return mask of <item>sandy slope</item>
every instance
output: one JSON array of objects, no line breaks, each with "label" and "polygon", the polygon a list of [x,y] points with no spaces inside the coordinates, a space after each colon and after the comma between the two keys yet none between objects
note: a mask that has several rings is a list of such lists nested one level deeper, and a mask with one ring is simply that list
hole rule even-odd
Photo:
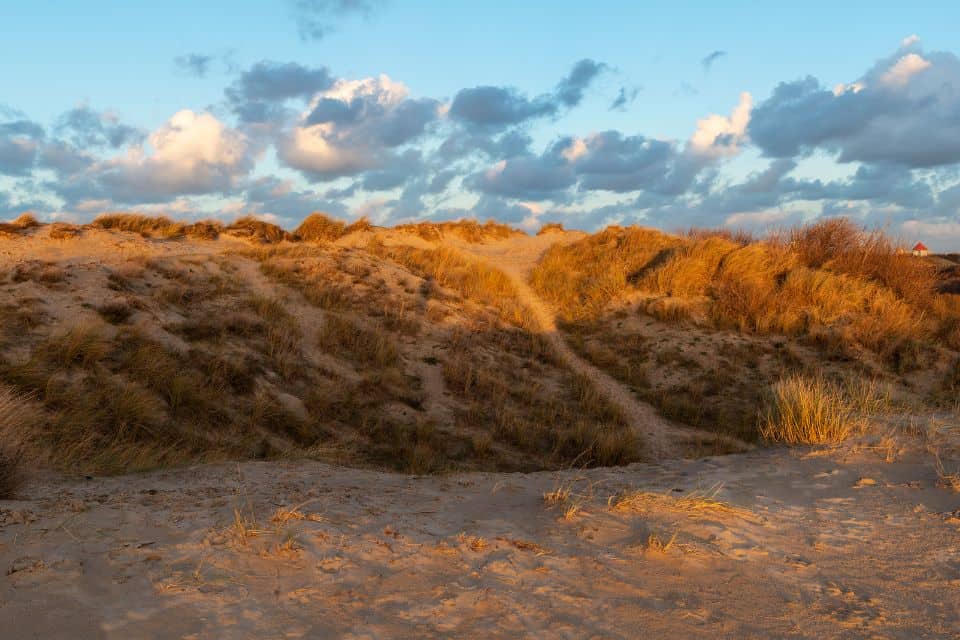
[{"label": "sandy slope", "polygon": [[[205,466],[122,478],[34,481],[21,492],[28,500],[0,502],[0,627],[11,638],[136,638],[649,637],[954,638],[960,626],[960,497],[936,486],[929,458],[921,457],[886,465],[875,453],[808,454],[770,449],[728,457],[555,474],[473,474],[429,478],[391,475],[303,462]],[[668,497],[632,513],[610,510],[606,499],[628,488],[678,496],[722,482],[718,497],[743,510],[737,513],[685,512]],[[560,486],[571,487],[581,511],[570,518],[544,505],[541,495]],[[255,531],[244,539],[234,522],[237,511]],[[651,534],[673,544],[663,553],[648,546]]]},{"label": "sandy slope", "polygon": [[743,451],[751,448],[748,444],[722,434],[708,433],[674,424],[665,418],[651,405],[638,399],[627,387],[574,352],[558,330],[555,311],[528,285],[529,275],[547,249],[557,243],[571,243],[583,237],[581,233],[552,233],[538,236],[519,236],[500,241],[481,244],[465,243],[452,239],[446,241],[460,250],[481,258],[510,277],[518,296],[529,311],[538,332],[544,336],[561,362],[570,370],[585,376],[594,388],[609,402],[618,407],[643,440],[645,446],[654,460],[682,457],[692,449],[701,449],[704,442],[718,442],[730,451]]}]

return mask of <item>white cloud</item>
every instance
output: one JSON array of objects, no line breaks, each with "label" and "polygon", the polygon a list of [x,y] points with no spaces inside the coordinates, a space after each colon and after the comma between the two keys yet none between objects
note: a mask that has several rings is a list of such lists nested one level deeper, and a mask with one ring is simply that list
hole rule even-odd
[{"label": "white cloud", "polygon": [[920,42],[919,36],[915,34],[911,34],[903,39],[901,42],[901,47],[906,48],[911,46]]},{"label": "white cloud", "polygon": [[211,114],[194,112],[187,109],[178,112],[148,137],[147,144],[130,147],[125,155],[105,161],[94,166],[90,171],[103,181],[130,192],[141,190],[147,193],[205,193],[224,190],[231,186],[235,177],[247,171],[250,165],[247,141],[241,133],[227,127]]},{"label": "white cloud", "polygon": [[881,82],[887,86],[896,87],[901,87],[906,85],[913,76],[931,67],[932,63],[915,53],[910,53],[902,57],[881,76]]},{"label": "white cloud", "polygon": [[281,159],[292,167],[322,179],[330,179],[380,167],[393,157],[389,150],[410,142],[422,134],[428,123],[438,117],[441,105],[437,101],[408,99],[409,91],[406,85],[383,75],[357,80],[338,80],[328,89],[315,94],[294,128],[284,135],[278,146]]},{"label": "white cloud", "polygon": [[740,96],[740,100],[729,117],[715,114],[702,119],[698,120],[696,132],[691,137],[689,145],[691,150],[698,155],[710,157],[728,156],[737,154],[746,138],[747,128],[750,120],[753,101],[751,94],[743,91]]}]

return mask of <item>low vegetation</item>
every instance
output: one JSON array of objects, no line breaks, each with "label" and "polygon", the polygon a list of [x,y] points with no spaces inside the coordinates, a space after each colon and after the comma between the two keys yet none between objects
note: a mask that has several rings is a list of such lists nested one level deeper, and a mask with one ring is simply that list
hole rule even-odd
[{"label": "low vegetation", "polygon": [[504,224],[491,220],[481,223],[475,220],[464,219],[454,222],[428,222],[397,225],[395,230],[416,235],[426,240],[437,241],[449,236],[455,237],[468,242],[483,242],[493,240],[500,240],[519,235],[524,235],[524,232]]},{"label": "low vegetation", "polygon": [[[682,235],[670,235],[652,229],[612,227],[574,243],[554,245],[542,258],[530,277],[533,287],[558,310],[571,346],[661,409],[665,415],[681,422],[754,440],[762,431],[778,439],[801,438],[797,433],[778,435],[768,420],[766,389],[801,391],[797,376],[842,380],[854,375],[869,381],[887,380],[895,394],[919,403],[950,404],[943,384],[960,349],[960,297],[944,293],[941,284],[950,271],[903,252],[884,233],[864,231],[843,218],[790,229],[763,240],[724,231],[692,230]],[[815,385],[813,391],[831,391]]]},{"label": "low vegetation", "polygon": [[22,433],[34,425],[37,418],[37,412],[30,402],[13,388],[5,385],[0,385],[0,500],[12,499],[22,479],[26,463],[25,450]]},{"label": "low vegetation", "polygon": [[[374,229],[365,218],[349,225],[315,212],[294,233],[250,216],[228,225],[125,214],[102,215],[87,227],[39,223],[29,217],[6,223],[7,243],[48,233],[61,251],[76,235],[119,232],[144,236],[143,250],[80,263],[28,258],[0,267],[0,414],[0,491],[12,492],[23,457],[66,469],[105,473],[208,460],[302,456],[416,473],[458,470],[532,470],[629,463],[646,458],[643,439],[587,379],[560,362],[507,275],[450,240],[484,243],[522,233],[503,224],[469,221],[404,226],[339,242],[345,235]],[[860,429],[865,419],[902,401],[955,409],[960,382],[960,297],[943,291],[942,280],[949,267],[898,254],[892,241],[841,221],[798,228],[764,240],[724,231],[694,230],[675,236],[648,229],[613,227],[573,242],[560,234],[531,274],[532,287],[558,311],[562,335],[571,348],[673,421],[749,440],[794,443],[835,443]],[[29,418],[11,427],[12,406]]]}]

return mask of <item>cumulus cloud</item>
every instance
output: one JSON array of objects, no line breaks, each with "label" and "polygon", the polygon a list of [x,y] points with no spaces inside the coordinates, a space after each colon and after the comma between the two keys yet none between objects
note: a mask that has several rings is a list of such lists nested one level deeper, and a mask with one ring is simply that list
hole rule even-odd
[{"label": "cumulus cloud", "polygon": [[323,91],[331,87],[336,80],[326,67],[307,67],[294,62],[282,63],[266,60],[257,63],[242,73],[239,78],[226,89],[225,93],[228,103],[241,122],[254,123],[274,123],[284,118],[283,104],[295,99],[308,100],[318,92]]},{"label": "cumulus cloud", "polygon": [[579,105],[583,98],[585,92],[594,79],[608,69],[608,65],[589,59],[582,59],[575,64],[568,76],[562,79],[558,85],[555,94],[558,101],[563,105],[569,108]]},{"label": "cumulus cloud", "polygon": [[301,39],[305,41],[314,41],[323,39],[335,30],[337,22],[352,15],[368,18],[380,7],[385,3],[381,0],[295,0],[293,10]]},{"label": "cumulus cloud", "polygon": [[181,110],[147,138],[148,145],[132,145],[121,155],[98,161],[56,188],[68,200],[103,198],[130,203],[149,202],[185,194],[225,193],[233,188],[238,178],[246,174],[252,166],[252,159],[247,153],[247,142],[242,134],[226,126],[211,114]]},{"label": "cumulus cloud", "polygon": [[116,114],[109,112],[98,112],[85,105],[81,105],[66,112],[59,117],[55,129],[56,134],[67,139],[75,146],[83,148],[108,146],[112,148],[119,148],[131,143],[139,142],[145,135],[143,131],[138,128],[122,123]]},{"label": "cumulus cloud", "polygon": [[28,120],[22,119],[0,123],[0,175],[19,176],[29,175],[33,168],[36,160],[37,154],[46,135],[44,128],[40,124]]},{"label": "cumulus cloud", "polygon": [[836,154],[839,162],[895,163],[911,167],[935,167],[957,163],[960,159],[960,121],[956,116],[960,107],[960,61],[954,54],[945,52],[931,53],[923,57],[916,53],[898,53],[880,61],[859,79],[839,89],[828,90],[812,77],[780,84],[769,98],[754,108],[748,131],[750,138],[767,155],[773,157],[791,157],[821,149]]},{"label": "cumulus cloud", "polygon": [[712,115],[698,121],[696,130],[690,141],[690,147],[695,153],[707,156],[719,156],[732,155],[738,153],[741,145],[745,140],[753,103],[751,94],[743,92],[737,105],[730,116]]},{"label": "cumulus cloud", "polygon": [[543,199],[555,197],[561,192],[572,186],[576,180],[573,169],[561,158],[528,157],[509,160],[502,160],[491,167],[470,177],[467,182],[470,187],[487,194],[504,196],[521,199]]},{"label": "cumulus cloud", "polygon": [[880,79],[881,83],[893,87],[903,87],[909,82],[911,77],[927,69],[931,66],[931,62],[914,53],[910,53],[902,57],[885,72]]},{"label": "cumulus cloud", "polygon": [[591,83],[608,68],[605,64],[584,58],[575,64],[568,75],[561,80],[553,92],[529,98],[515,88],[499,86],[481,86],[463,89],[456,94],[450,107],[448,116],[469,126],[497,130],[516,125],[535,119],[557,115],[561,110],[579,105]]},{"label": "cumulus cloud", "polygon": [[450,117],[470,125],[481,127],[500,128],[521,123],[533,118],[554,115],[557,111],[557,104],[548,96],[541,96],[531,100],[512,87],[480,86],[460,90],[454,98],[449,111]]},{"label": "cumulus cloud", "polygon": [[438,117],[440,102],[430,99],[411,99],[406,85],[382,75],[361,80],[339,80],[329,88],[316,94],[296,125],[283,136],[278,146],[279,156],[284,163],[313,179],[327,180],[389,166],[395,176],[398,167],[405,167],[409,175],[419,166],[409,162],[410,154],[398,154],[392,149],[417,140]]}]

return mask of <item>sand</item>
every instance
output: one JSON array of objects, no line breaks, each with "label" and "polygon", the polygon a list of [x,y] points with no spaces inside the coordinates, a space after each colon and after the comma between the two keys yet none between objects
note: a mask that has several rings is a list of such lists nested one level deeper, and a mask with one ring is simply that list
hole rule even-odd
[{"label": "sand", "polygon": [[[0,502],[0,636],[14,638],[547,638],[748,638],[956,638],[960,627],[960,495],[937,486],[931,458],[918,452],[888,464],[875,452],[772,449],[722,457],[560,473],[463,475],[414,477],[291,461],[212,465],[115,478],[36,478],[21,490],[22,500]],[[683,497],[703,491],[727,507],[689,510]],[[610,497],[645,490],[634,511],[611,508]],[[542,496],[559,488],[572,492],[566,504],[549,507]]]}]

